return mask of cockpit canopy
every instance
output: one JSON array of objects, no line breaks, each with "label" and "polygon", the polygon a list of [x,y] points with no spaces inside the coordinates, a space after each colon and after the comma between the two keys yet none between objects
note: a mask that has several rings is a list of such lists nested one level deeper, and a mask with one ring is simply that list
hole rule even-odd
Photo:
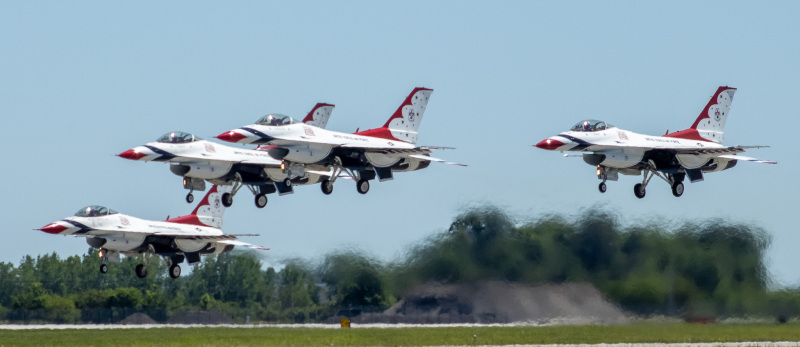
[{"label": "cockpit canopy", "polygon": [[166,143],[188,143],[200,140],[202,139],[192,134],[177,131],[173,132],[167,133],[157,139],[157,142]]},{"label": "cockpit canopy", "polygon": [[614,128],[614,126],[603,121],[592,119],[587,119],[589,120],[584,120],[578,123],[570,129],[570,131],[579,132],[589,132],[600,131],[605,130],[610,128]]},{"label": "cockpit canopy", "polygon": [[292,124],[296,122],[290,117],[286,115],[280,114],[269,114],[260,118],[256,123],[256,124],[268,126],[278,126]]},{"label": "cockpit canopy", "polygon": [[92,205],[93,206],[88,206],[81,209],[75,213],[75,216],[80,217],[92,217],[105,216],[113,214],[117,214],[118,212],[107,208],[102,206]]}]

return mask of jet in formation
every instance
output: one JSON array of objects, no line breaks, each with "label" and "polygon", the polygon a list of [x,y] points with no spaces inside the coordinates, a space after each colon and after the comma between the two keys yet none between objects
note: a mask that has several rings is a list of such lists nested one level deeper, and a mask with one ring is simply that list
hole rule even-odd
[{"label": "jet in formation", "polygon": [[735,88],[720,86],[690,128],[660,136],[645,135],[618,128],[603,121],[591,119],[579,122],[568,131],[550,137],[534,145],[542,149],[562,152],[566,151],[582,153],[583,160],[588,164],[596,167],[596,176],[603,181],[598,186],[600,193],[606,192],[606,181],[617,181],[619,175],[643,175],[642,182],[634,185],[634,193],[637,198],[644,198],[647,185],[655,175],[670,185],[674,196],[679,197],[684,193],[684,181],[687,177],[691,183],[702,181],[705,173],[721,171],[734,167],[738,161],[749,161],[761,163],[776,164],[775,162],[738,155],[748,149],[766,147],[768,146],[722,146],[724,129],[730,110]]},{"label": "jet in formation", "polygon": [[102,259],[99,272],[104,273],[108,271],[108,262],[120,262],[120,255],[141,257],[143,262],[135,267],[135,273],[140,278],[147,277],[147,264],[152,256],[161,256],[167,261],[169,276],[177,279],[181,273],[180,264],[186,261],[191,265],[200,261],[201,255],[229,252],[238,246],[262,250],[268,249],[237,240],[238,236],[259,236],[224,234],[221,229],[226,205],[221,203],[223,195],[230,192],[231,186],[218,186],[214,185],[208,192],[204,198],[189,215],[158,221],[146,220],[123,214],[102,206],[88,206],[81,209],[73,216],[51,223],[39,229],[51,234],[85,237],[88,244],[95,248],[99,248]]},{"label": "jet in formation", "polygon": [[[294,175],[290,180],[279,162],[267,153],[268,148],[246,149],[227,146],[202,139],[192,134],[181,132],[170,132],[162,136],[155,141],[121,152],[118,156],[126,159],[149,162],[153,161],[170,163],[170,171],[183,178],[183,187],[190,190],[186,197],[188,204],[194,201],[193,190],[204,191],[206,180],[214,184],[233,186],[232,190],[221,197],[222,204],[227,207],[232,205],[234,197],[242,187],[247,187],[255,197],[255,205],[260,208],[266,207],[268,200],[266,195],[277,192],[281,195],[293,193],[293,185],[317,184],[327,172],[306,172],[302,175]],[[326,125],[335,105],[318,103],[301,122],[322,128]]]},{"label": "jet in formation", "polygon": [[358,131],[352,134],[327,130],[321,127],[306,123],[298,122],[287,116],[277,115],[269,115],[250,125],[225,132],[215,137],[221,140],[234,143],[259,145],[273,158],[280,161],[288,180],[298,177],[303,177],[309,173],[330,172],[320,183],[322,192],[327,195],[332,193],[334,183],[338,177],[345,177],[356,181],[357,192],[365,195],[370,189],[369,181],[377,178],[381,181],[392,180],[394,172],[414,171],[428,167],[431,162],[441,162],[449,164],[464,165],[446,161],[430,156],[431,151],[446,147],[417,146],[418,129],[433,89],[419,88],[413,90],[382,127],[363,131]]}]

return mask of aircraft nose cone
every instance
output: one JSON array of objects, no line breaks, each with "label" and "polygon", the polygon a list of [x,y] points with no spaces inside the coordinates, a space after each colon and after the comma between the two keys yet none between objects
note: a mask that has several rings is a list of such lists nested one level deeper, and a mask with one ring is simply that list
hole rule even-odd
[{"label": "aircraft nose cone", "polygon": [[228,131],[216,136],[216,138],[226,142],[237,143],[243,139],[247,138],[247,136],[235,131]]},{"label": "aircraft nose cone", "polygon": [[555,150],[560,147],[566,145],[562,142],[554,139],[548,138],[536,144],[535,147],[542,149],[549,150]]},{"label": "aircraft nose cone", "polygon": [[138,160],[146,156],[147,154],[140,152],[139,152],[134,149],[129,149],[117,155],[120,157],[127,159],[134,160]]},{"label": "aircraft nose cone", "polygon": [[51,223],[47,225],[37,230],[52,234],[57,234],[62,232],[68,228],[64,226],[57,223]]}]

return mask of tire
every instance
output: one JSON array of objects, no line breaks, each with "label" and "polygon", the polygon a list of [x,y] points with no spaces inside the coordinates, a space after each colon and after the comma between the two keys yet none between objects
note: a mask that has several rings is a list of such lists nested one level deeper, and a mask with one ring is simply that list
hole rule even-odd
[{"label": "tire", "polygon": [[361,194],[365,194],[369,191],[370,185],[368,180],[362,179],[357,182],[357,191]]},{"label": "tire", "polygon": [[187,194],[186,198],[186,202],[188,203],[192,203],[194,201],[194,197],[193,194],[189,193],[190,194]]},{"label": "tire", "polygon": [[676,197],[681,197],[684,192],[684,188],[685,190],[684,184],[681,182],[677,182],[672,185],[672,194]]},{"label": "tire", "polygon": [[233,202],[233,198],[231,194],[229,193],[224,193],[222,196],[222,202],[223,206],[228,207],[230,207],[231,206]]},{"label": "tire", "polygon": [[644,187],[641,183],[637,183],[634,187],[634,193],[637,198],[641,199],[645,197],[646,193],[646,191]]},{"label": "tire", "polygon": [[268,201],[266,194],[257,194],[255,197],[255,203],[256,207],[260,208],[264,208],[267,205]]},{"label": "tire", "polygon": [[108,268],[107,264],[103,263],[104,264],[101,264],[99,269],[101,274],[106,274],[108,272]]},{"label": "tire", "polygon": [[286,188],[288,188],[292,187],[292,183],[290,179],[288,178],[287,178],[283,180],[283,183]]},{"label": "tire", "polygon": [[601,182],[598,187],[598,188],[601,193],[605,193],[607,190],[607,186],[605,182]]},{"label": "tire", "polygon": [[135,272],[138,278],[145,278],[147,275],[147,270],[144,264],[138,264],[135,268]]},{"label": "tire", "polygon": [[178,264],[174,264],[169,267],[169,276],[174,279],[176,279],[179,277],[180,277],[181,272],[181,268]]},{"label": "tire", "polygon": [[333,184],[330,180],[326,179],[324,179],[321,183],[321,189],[322,193],[326,195],[330,195],[332,193],[333,189]]}]

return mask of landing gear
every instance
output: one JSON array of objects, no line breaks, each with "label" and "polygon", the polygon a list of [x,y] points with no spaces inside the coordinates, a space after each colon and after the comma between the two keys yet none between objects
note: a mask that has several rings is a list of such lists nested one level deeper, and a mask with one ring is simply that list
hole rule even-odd
[{"label": "landing gear", "polygon": [[174,264],[169,267],[169,276],[174,279],[178,278],[180,276],[181,272],[181,268],[178,264]]},{"label": "landing gear", "polygon": [[645,197],[646,191],[644,184],[638,183],[634,186],[634,193],[637,198],[641,199]]},{"label": "landing gear", "polygon": [[672,194],[676,197],[681,197],[684,191],[684,184],[681,182],[676,182],[672,184]]},{"label": "landing gear", "polygon": [[187,194],[186,198],[186,202],[188,203],[192,203],[194,201],[194,197],[192,193],[191,192]]},{"label": "landing gear", "polygon": [[333,189],[333,182],[327,179],[325,179],[321,181],[321,190],[325,195],[329,195],[332,193]]},{"label": "landing gear", "polygon": [[138,264],[135,268],[135,272],[138,278],[145,278],[147,275],[147,269],[145,265],[143,264]]},{"label": "landing gear", "polygon": [[361,194],[365,194],[369,191],[370,185],[368,180],[364,179],[360,179],[357,183],[357,191]]},{"label": "landing gear", "polygon": [[224,207],[229,207],[232,205],[233,201],[233,196],[229,193],[224,193],[221,198],[221,201]]},{"label": "landing gear", "polygon": [[107,264],[103,263],[102,263],[99,268],[101,274],[106,274],[108,272],[108,268]]},{"label": "landing gear", "polygon": [[263,194],[257,194],[255,197],[255,203],[256,207],[261,208],[265,207],[267,205],[268,201],[266,194],[261,193]]},{"label": "landing gear", "polygon": [[284,186],[288,187],[286,188],[292,187],[292,181],[288,178],[284,179],[283,182]]},{"label": "landing gear", "polygon": [[601,193],[605,193],[607,190],[607,186],[605,182],[601,182],[598,187],[598,188]]}]

